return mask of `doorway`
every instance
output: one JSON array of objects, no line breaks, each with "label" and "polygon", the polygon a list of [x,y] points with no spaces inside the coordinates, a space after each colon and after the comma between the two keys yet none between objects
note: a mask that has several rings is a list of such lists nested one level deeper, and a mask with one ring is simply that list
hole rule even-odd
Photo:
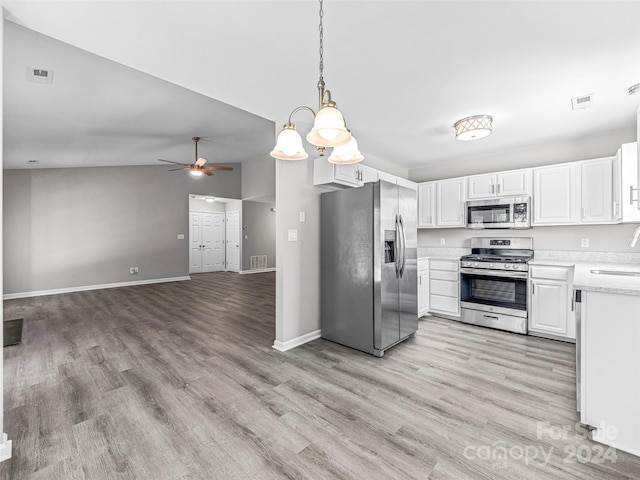
[{"label": "doorway", "polygon": [[190,226],[189,235],[190,249],[189,258],[190,264],[189,269],[189,273],[200,273],[222,271],[225,269],[224,246],[225,245],[224,216],[224,212],[204,212],[190,211]]}]

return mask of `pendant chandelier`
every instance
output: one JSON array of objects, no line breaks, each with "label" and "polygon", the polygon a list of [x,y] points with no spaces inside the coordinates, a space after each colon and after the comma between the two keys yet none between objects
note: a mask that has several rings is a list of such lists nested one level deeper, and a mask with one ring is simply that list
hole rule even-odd
[{"label": "pendant chandelier", "polygon": [[320,156],[324,155],[324,150],[328,147],[335,147],[328,161],[332,163],[346,164],[359,162],[364,158],[358,149],[357,143],[347,128],[345,120],[335,103],[331,98],[330,90],[325,90],[325,83],[323,77],[323,0],[319,0],[320,59],[319,64],[319,80],[317,86],[319,93],[319,102],[318,113],[306,106],[297,107],[291,113],[287,122],[278,136],[276,145],[270,155],[275,158],[283,160],[303,160],[309,156],[304,149],[301,138],[292,119],[295,114],[302,110],[310,111],[314,116],[314,123],[313,127],[306,136],[306,140],[318,149]]}]

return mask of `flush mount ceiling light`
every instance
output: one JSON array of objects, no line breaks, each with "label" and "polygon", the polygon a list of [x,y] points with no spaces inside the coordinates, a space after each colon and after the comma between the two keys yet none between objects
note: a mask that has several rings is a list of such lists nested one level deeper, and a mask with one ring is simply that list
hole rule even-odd
[{"label": "flush mount ceiling light", "polygon": [[[351,142],[353,137],[348,129],[344,118],[331,97],[330,91],[325,89],[325,83],[323,77],[323,18],[324,14],[323,7],[323,0],[319,0],[320,59],[319,64],[319,80],[317,86],[319,93],[319,107],[317,115],[310,107],[304,106],[298,107],[292,111],[287,122],[278,136],[276,145],[270,155],[275,158],[283,160],[302,160],[308,157],[302,144],[302,140],[292,121],[293,116],[299,111],[304,110],[310,111],[314,116],[314,126],[306,136],[306,140],[317,148],[321,157],[327,147],[338,147],[345,146]],[[338,152],[342,163],[357,163],[364,158],[357,148],[357,142],[354,141],[346,151]],[[328,160],[332,161],[333,154]]]},{"label": "flush mount ceiling light", "polygon": [[633,85],[632,86],[628,88],[628,91],[629,95],[635,95],[640,93],[640,83]]},{"label": "flush mount ceiling light", "polygon": [[468,141],[480,139],[491,135],[492,131],[492,124],[493,118],[489,115],[475,115],[458,120],[454,125],[456,137],[457,140],[464,141]]}]

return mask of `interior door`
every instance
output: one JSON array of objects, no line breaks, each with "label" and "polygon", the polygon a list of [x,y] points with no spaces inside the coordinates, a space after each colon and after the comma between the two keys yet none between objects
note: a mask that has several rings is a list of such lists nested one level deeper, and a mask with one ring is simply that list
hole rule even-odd
[{"label": "interior door", "polygon": [[226,217],[226,258],[227,260],[226,271],[239,272],[240,236],[239,214],[238,210],[233,212],[227,212]]},{"label": "interior door", "polygon": [[189,273],[202,273],[202,247],[201,249],[202,241],[202,214],[197,212],[189,212],[190,218],[189,241],[189,263],[190,261]]},{"label": "interior door", "polygon": [[224,270],[223,257],[222,253],[224,249],[222,230],[223,220],[224,213],[202,213],[202,272],[211,272]]}]

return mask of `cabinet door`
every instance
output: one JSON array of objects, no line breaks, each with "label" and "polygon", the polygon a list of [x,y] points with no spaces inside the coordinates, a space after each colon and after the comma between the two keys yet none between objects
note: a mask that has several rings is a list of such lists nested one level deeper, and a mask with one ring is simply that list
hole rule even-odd
[{"label": "cabinet door", "polygon": [[581,162],[581,197],[582,201],[581,218],[582,223],[613,223],[616,206],[614,203],[613,192],[613,158],[600,159]]},{"label": "cabinet door", "polygon": [[480,199],[489,197],[495,197],[496,193],[496,175],[492,174],[487,175],[479,175],[468,177],[468,184],[467,199]]},{"label": "cabinet door", "polygon": [[531,304],[529,326],[531,331],[566,337],[570,336],[569,327],[569,295],[567,282],[553,280],[537,279],[531,281]]},{"label": "cabinet door", "polygon": [[351,185],[356,186],[360,186],[363,184],[360,180],[360,173],[359,166],[356,164],[339,165],[337,163],[334,167],[334,178],[342,183]]},{"label": "cabinet door", "polygon": [[[378,171],[372,168],[368,167],[364,165],[359,165],[358,169],[359,169],[360,182],[361,184],[378,181],[379,178]],[[395,181],[390,183],[396,183]]]},{"label": "cabinet door", "polygon": [[429,309],[429,269],[425,270],[418,271],[418,317],[426,314]]},{"label": "cabinet door", "polygon": [[520,170],[509,172],[499,173],[497,176],[497,190],[496,192],[498,196],[512,196],[531,195],[531,170]]},{"label": "cabinet door", "polygon": [[638,159],[637,142],[623,144],[618,151],[617,155],[620,167],[619,177],[620,193],[622,212],[622,222],[640,222],[640,211],[638,208],[639,201],[638,178]]},{"label": "cabinet door", "polygon": [[455,179],[436,182],[436,225],[440,227],[461,227],[465,226],[464,204],[465,200],[465,178],[460,179]]},{"label": "cabinet door", "polygon": [[423,183],[418,185],[418,227],[430,227],[435,226],[435,183]]},{"label": "cabinet door", "polygon": [[579,222],[578,213],[579,198],[578,181],[579,170],[576,164],[567,164],[558,166],[538,168],[534,169],[534,193],[533,197],[534,207],[533,225],[544,225],[575,224]]}]

